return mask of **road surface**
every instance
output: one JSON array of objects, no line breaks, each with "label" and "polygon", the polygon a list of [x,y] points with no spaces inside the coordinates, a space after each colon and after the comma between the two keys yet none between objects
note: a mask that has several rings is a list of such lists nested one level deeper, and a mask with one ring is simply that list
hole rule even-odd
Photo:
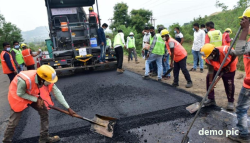
[{"label": "road surface", "polygon": [[[118,74],[114,71],[106,71],[104,72],[81,73],[75,75],[59,77],[57,85],[62,92],[72,109],[80,115],[90,118],[97,114],[114,117],[119,119],[115,127],[114,136],[112,139],[97,134],[90,131],[90,123],[63,114],[56,111],[50,110],[50,133],[61,137],[61,143],[137,143],[141,142],[156,143],[177,143],[181,142],[183,136],[191,122],[194,116],[188,113],[185,109],[185,107],[202,99],[197,96],[179,89],[174,88],[166,84],[151,80],[143,80],[140,75],[125,70],[124,74]],[[234,114],[223,111],[217,107],[211,108],[204,108],[201,113],[189,135],[190,139],[190,143],[199,143],[203,142],[210,143],[214,142],[223,143],[230,143],[231,141],[226,138],[226,130],[231,130],[236,121]],[[15,134],[14,143],[34,143],[38,141],[40,125],[40,118],[36,111],[29,107],[24,113]],[[6,117],[9,112],[9,105],[6,105],[7,101],[6,94],[2,92],[2,86],[0,86],[1,95],[3,98],[1,99],[0,122],[6,121]],[[223,135],[199,135],[199,131],[203,128],[209,130],[223,130]],[[7,76],[1,74],[1,84],[5,86],[8,80],[2,78]],[[55,106],[63,108],[55,99]],[[5,87],[4,92],[7,92]],[[1,139],[2,131],[0,137]]]}]

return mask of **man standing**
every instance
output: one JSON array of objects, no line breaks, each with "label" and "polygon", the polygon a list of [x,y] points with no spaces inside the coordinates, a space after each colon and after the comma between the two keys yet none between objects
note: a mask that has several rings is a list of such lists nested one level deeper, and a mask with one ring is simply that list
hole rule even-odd
[{"label": "man standing", "polygon": [[222,45],[225,46],[230,46],[230,42],[232,41],[230,38],[230,34],[232,34],[232,30],[229,28],[225,29],[225,32],[223,33],[222,40]]},{"label": "man standing", "polygon": [[151,45],[149,50],[148,53],[147,57],[148,57],[145,64],[145,76],[142,77],[145,79],[149,79],[149,74],[150,70],[149,66],[152,62],[156,61],[157,66],[158,80],[159,81],[161,81],[162,77],[162,58],[164,54],[167,54],[165,43],[162,39],[160,34],[156,34],[155,31],[154,26],[150,27],[150,31],[151,35],[150,40],[150,45]]},{"label": "man standing", "polygon": [[205,33],[206,35],[207,33],[207,29],[206,29],[204,24],[201,24],[201,31],[202,29]]},{"label": "man standing", "polygon": [[184,37],[182,33],[180,31],[179,27],[177,27],[174,29],[175,37],[176,42],[177,41],[182,45],[184,41]]},{"label": "man standing", "polygon": [[244,80],[243,85],[240,92],[236,109],[236,113],[238,121],[237,126],[239,130],[239,134],[237,135],[233,135],[229,136],[230,139],[243,143],[249,143],[250,141],[250,137],[248,129],[248,117],[247,113],[249,109],[250,105],[250,39],[248,39],[248,43],[247,41],[246,43],[247,37],[250,33],[249,26],[250,8],[247,8],[243,14],[244,15],[238,18],[242,19],[241,23],[242,31],[240,35],[239,39],[236,43],[235,53],[239,56],[239,55],[243,55],[243,60],[245,68],[246,76]]},{"label": "man standing", "polygon": [[130,32],[129,36],[127,38],[127,42],[126,46],[128,49],[129,53],[128,57],[128,61],[130,61],[130,57],[132,56],[132,52],[133,54],[135,59],[135,63],[138,64],[139,64],[137,57],[136,48],[134,34],[133,32]]},{"label": "man standing", "polygon": [[32,53],[31,49],[28,48],[26,44],[21,44],[21,48],[23,49],[22,54],[24,61],[25,65],[27,68],[27,70],[35,70],[35,62],[33,57],[35,57],[41,53],[41,49],[38,49],[40,50],[36,53],[38,54],[33,54],[33,51]]},{"label": "man standing", "polygon": [[[216,47],[212,44],[205,44],[200,51],[203,57],[203,59],[206,59],[206,62],[208,66],[208,73],[206,79],[207,91],[213,79],[220,67],[223,60],[228,52],[229,46],[222,46]],[[224,85],[228,100],[227,110],[233,111],[234,109],[234,97],[235,87],[234,82],[235,72],[237,68],[236,66],[238,62],[238,60],[234,54],[232,53],[231,52],[223,66],[223,71],[219,74],[223,74],[222,77]],[[214,90],[209,93],[208,98],[204,103],[205,107],[206,106],[216,105],[214,94]]]},{"label": "man standing", "polygon": [[108,26],[105,22],[98,30],[98,44],[100,45],[101,53],[99,61],[100,61],[100,65],[101,64],[105,63],[103,62],[107,63],[106,59],[105,61],[106,53],[106,37],[104,32],[107,28]]},{"label": "man standing", "polygon": [[3,51],[1,53],[1,60],[3,73],[8,75],[10,82],[13,80],[17,73],[15,65],[12,57],[10,53],[11,47],[10,49],[10,44],[6,42],[4,42],[3,45]]},{"label": "man standing", "polygon": [[196,23],[194,25],[193,23],[194,36],[194,40],[192,48],[192,52],[194,61],[193,68],[189,71],[196,71],[197,66],[198,62],[198,58],[200,62],[200,72],[203,73],[203,59],[201,57],[200,50],[203,46],[205,41],[205,32],[203,30],[199,29],[199,25],[200,24]]},{"label": "man standing", "polygon": [[214,45],[216,47],[222,46],[222,34],[220,30],[215,30],[214,25],[214,23],[212,22],[208,22],[206,23],[206,27],[208,31],[208,32],[205,38],[205,44],[209,43]]},{"label": "man standing", "polygon": [[[143,33],[144,34],[142,47],[145,47],[145,44],[150,43],[150,36],[151,36],[149,31],[149,27],[145,27]],[[148,50],[145,49],[145,50],[141,52],[144,52],[145,58],[147,56]]]},{"label": "man standing", "polygon": [[174,81],[172,85],[176,87],[180,85],[178,84],[179,80],[179,72],[181,68],[183,74],[184,74],[186,81],[187,81],[186,88],[190,88],[193,86],[191,78],[189,73],[186,67],[187,53],[183,46],[177,41],[174,39],[170,37],[169,32],[168,30],[163,30],[161,33],[162,38],[165,42],[166,40],[166,45],[169,52],[170,50],[171,60],[170,67],[173,68],[174,68]]},{"label": "man standing", "polygon": [[41,96],[40,90],[43,86],[50,87],[56,99],[66,108],[72,117],[75,113],[69,106],[61,92],[54,83],[56,83],[58,79],[55,70],[51,67],[47,65],[43,65],[36,70],[24,71],[21,72],[15,77],[11,83],[9,88],[8,99],[11,109],[11,113],[7,127],[4,136],[3,143],[11,143],[14,133],[16,127],[22,115],[22,113],[29,105],[33,108],[40,114],[41,125],[39,143],[48,143],[46,142],[52,143],[60,140],[59,136],[49,137],[48,126],[49,128],[49,120],[48,111],[45,105],[44,101],[48,101],[52,99],[49,94]]},{"label": "man standing", "polygon": [[21,49],[20,48],[19,42],[15,41],[13,43],[13,47],[11,51],[11,54],[13,58],[15,64],[17,68],[18,74],[21,70],[22,72],[24,67],[24,62]]},{"label": "man standing", "polygon": [[98,14],[93,11],[93,7],[90,7],[89,10],[89,17],[94,17],[92,16],[96,17],[96,21],[98,25],[99,23],[99,21]]},{"label": "man standing", "polygon": [[118,30],[118,34],[115,37],[114,42],[114,46],[116,54],[117,60],[117,72],[119,73],[123,73],[124,71],[123,67],[122,69],[123,59],[123,47],[126,48],[124,37],[123,31],[122,30]]}]

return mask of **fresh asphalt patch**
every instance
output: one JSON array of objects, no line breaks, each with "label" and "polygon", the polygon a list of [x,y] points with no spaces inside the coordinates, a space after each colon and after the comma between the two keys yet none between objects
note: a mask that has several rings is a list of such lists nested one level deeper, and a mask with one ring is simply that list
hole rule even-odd
[{"label": "fresh asphalt patch", "polygon": [[[90,131],[90,124],[86,122],[55,111],[50,110],[50,133],[62,137],[60,142],[75,143],[118,143],[128,143],[149,142],[176,143],[181,141],[184,134],[187,130],[194,116],[185,110],[186,106],[201,100],[201,98],[183,90],[177,89],[169,85],[152,80],[143,80],[140,75],[127,71],[120,75],[113,71],[100,72],[86,73],[63,77],[60,77],[57,85],[65,97],[71,108],[80,115],[85,117],[92,118],[96,114],[113,117],[119,119],[115,127],[114,136],[112,139],[97,134]],[[203,128],[213,130],[226,130],[233,127],[232,122],[235,122],[235,117],[220,111],[219,107],[211,107],[209,108],[204,108],[201,113],[189,135],[191,141],[195,143],[206,142],[230,142],[224,135],[218,136],[202,136],[197,133]],[[40,119],[38,113],[30,107],[25,111],[17,129],[14,141],[16,143],[33,143],[38,141],[40,126]],[[55,99],[55,106],[63,108]]]}]

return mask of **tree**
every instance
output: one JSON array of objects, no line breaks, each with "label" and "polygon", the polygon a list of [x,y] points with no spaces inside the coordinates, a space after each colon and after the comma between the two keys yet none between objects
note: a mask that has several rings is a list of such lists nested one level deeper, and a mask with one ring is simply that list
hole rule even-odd
[{"label": "tree", "polygon": [[142,9],[136,10],[133,9],[130,13],[131,15],[131,20],[130,27],[135,27],[135,28],[138,33],[142,33],[140,32],[144,29],[145,23],[147,23],[149,21],[151,16],[152,16],[152,12],[149,10]]},{"label": "tree", "polygon": [[157,24],[157,29],[161,28],[166,29],[167,29],[164,25],[160,24],[158,26]]},{"label": "tree", "polygon": [[23,41],[21,33],[21,30],[15,25],[10,22],[6,22],[4,16],[0,14],[0,50],[1,52],[3,48],[2,46],[3,42],[9,42],[11,44],[14,42],[12,41],[17,41],[21,42]]},{"label": "tree", "polygon": [[228,5],[227,7],[224,3],[220,3],[219,0],[217,0],[216,3],[216,7],[222,8],[222,11],[226,11],[228,9]]},{"label": "tree", "polygon": [[114,7],[114,15],[113,20],[115,21],[111,24],[110,29],[112,30],[114,28],[118,27],[120,25],[126,25],[124,24],[128,25],[130,22],[130,18],[128,14],[128,8],[127,4],[122,2],[123,3],[117,3]]}]

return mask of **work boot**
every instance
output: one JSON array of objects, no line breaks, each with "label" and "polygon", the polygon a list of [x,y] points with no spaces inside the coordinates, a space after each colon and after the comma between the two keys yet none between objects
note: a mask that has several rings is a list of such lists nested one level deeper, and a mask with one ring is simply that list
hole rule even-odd
[{"label": "work boot", "polygon": [[196,71],[196,69],[192,68],[191,67],[190,71]]},{"label": "work boot", "polygon": [[187,88],[191,88],[193,86],[192,82],[188,82],[185,87]]},{"label": "work boot", "polygon": [[233,111],[234,109],[234,103],[232,102],[228,102],[227,108],[225,108],[229,111]]},{"label": "work boot", "polygon": [[203,69],[200,69],[200,73],[203,73]]},{"label": "work boot", "polygon": [[60,137],[59,136],[55,136],[51,137],[47,136],[48,137],[40,137],[39,139],[39,143],[54,143],[60,141]]},{"label": "work boot", "polygon": [[237,141],[241,143],[249,143],[250,141],[250,136],[249,135],[245,136],[237,135],[232,135],[228,136],[228,138],[234,141]]},{"label": "work boot", "polygon": [[122,74],[123,72],[123,70],[121,69],[117,69],[117,73]]},{"label": "work boot", "polygon": [[151,75],[152,77],[157,76],[157,73],[153,72]]},{"label": "work boot", "polygon": [[157,79],[157,81],[161,82],[163,80],[161,79]]},{"label": "work boot", "polygon": [[144,80],[147,80],[151,78],[148,76],[142,76]]},{"label": "work boot", "polygon": [[180,85],[179,84],[174,82],[173,81],[172,86],[176,87]]},{"label": "work boot", "polygon": [[215,100],[207,99],[204,101],[204,106],[209,106],[216,105],[216,104]]}]

